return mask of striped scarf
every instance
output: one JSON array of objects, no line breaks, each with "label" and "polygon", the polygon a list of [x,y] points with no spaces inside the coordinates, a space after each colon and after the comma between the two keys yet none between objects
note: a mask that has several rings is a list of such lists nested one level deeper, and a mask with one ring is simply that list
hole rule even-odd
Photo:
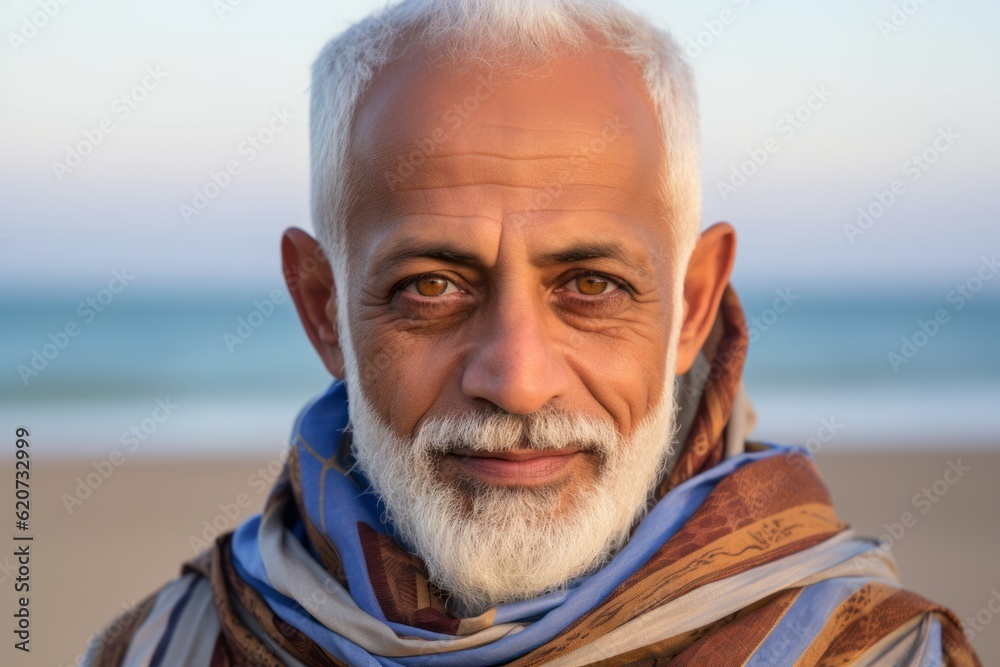
[{"label": "striped scarf", "polygon": [[979,665],[952,612],[901,588],[892,558],[874,541],[856,537],[836,515],[809,453],[805,449],[747,442],[740,452],[731,452],[733,412],[748,340],[739,301],[730,287],[704,351],[708,369],[699,380],[700,402],[676,462],[656,490],[650,510],[611,563],[557,591],[527,601],[500,605],[472,619],[449,615],[441,592],[429,581],[421,559],[399,547],[363,474],[353,467],[345,383],[339,382],[303,410],[295,424],[289,458],[261,513],[216,539],[212,547],[184,565],[180,575],[110,624],[91,644],[84,664],[96,666],[394,666],[423,667],[629,665]]}]

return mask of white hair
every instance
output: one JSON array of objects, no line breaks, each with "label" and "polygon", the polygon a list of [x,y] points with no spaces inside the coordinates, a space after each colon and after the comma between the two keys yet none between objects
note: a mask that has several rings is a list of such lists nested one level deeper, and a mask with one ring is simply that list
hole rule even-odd
[{"label": "white hair", "polygon": [[[700,143],[696,94],[691,72],[670,34],[613,0],[403,0],[361,20],[326,45],[313,65],[310,127],[313,225],[333,267],[339,295],[347,288],[348,261],[344,250],[345,220],[352,194],[348,176],[351,127],[363,94],[380,68],[395,59],[410,39],[431,47],[443,57],[459,57],[464,64],[477,60],[502,69],[526,58],[553,58],[568,51],[607,50],[623,53],[637,65],[656,111],[664,150],[660,189],[674,243],[674,263],[683,273],[701,228]],[[346,299],[338,298],[338,320],[346,325]]]}]

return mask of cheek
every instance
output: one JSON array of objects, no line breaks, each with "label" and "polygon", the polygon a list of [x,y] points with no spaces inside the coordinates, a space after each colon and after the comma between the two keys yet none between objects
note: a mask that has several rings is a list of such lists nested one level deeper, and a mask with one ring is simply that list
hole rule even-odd
[{"label": "cheek", "polygon": [[434,337],[420,336],[375,322],[359,327],[356,352],[361,386],[378,414],[401,436],[409,435],[418,421],[441,400],[462,363],[453,346],[444,345]]},{"label": "cheek", "polygon": [[[642,325],[637,324],[617,330],[614,335],[590,336],[576,336],[572,351],[568,351],[567,357],[590,395],[611,417],[620,433],[628,437],[637,423],[660,402],[667,387],[668,375],[669,328],[648,324]],[[668,376],[672,383],[672,371]]]}]

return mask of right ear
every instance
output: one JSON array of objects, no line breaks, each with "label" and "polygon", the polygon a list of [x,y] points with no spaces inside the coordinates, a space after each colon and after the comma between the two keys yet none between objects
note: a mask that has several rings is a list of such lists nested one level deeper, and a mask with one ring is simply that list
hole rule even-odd
[{"label": "right ear", "polygon": [[735,262],[736,244],[735,230],[727,223],[721,222],[714,225],[702,233],[694,249],[689,262],[684,284],[684,297],[685,309],[678,349],[676,375],[689,371],[710,333]]},{"label": "right ear", "polygon": [[344,379],[344,356],[340,344],[336,320],[336,288],[330,264],[319,243],[305,231],[297,228],[289,228],[284,232],[281,243],[282,266],[286,282],[305,331],[328,371],[336,378]]}]

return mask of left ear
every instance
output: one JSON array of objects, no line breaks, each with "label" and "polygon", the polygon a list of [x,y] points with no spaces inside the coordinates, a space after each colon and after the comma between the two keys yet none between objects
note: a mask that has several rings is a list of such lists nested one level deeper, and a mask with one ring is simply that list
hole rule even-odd
[{"label": "left ear", "polygon": [[335,377],[344,378],[344,357],[339,338],[336,319],[336,286],[330,265],[318,242],[302,229],[290,228],[282,236],[281,250],[283,270],[289,290],[306,333],[327,369]]},{"label": "left ear", "polygon": [[735,260],[736,244],[736,232],[728,223],[720,222],[705,230],[700,237],[692,254],[686,273],[684,287],[684,301],[685,309],[678,350],[676,374],[681,375],[690,369],[713,326],[722,296],[728,283]]}]

